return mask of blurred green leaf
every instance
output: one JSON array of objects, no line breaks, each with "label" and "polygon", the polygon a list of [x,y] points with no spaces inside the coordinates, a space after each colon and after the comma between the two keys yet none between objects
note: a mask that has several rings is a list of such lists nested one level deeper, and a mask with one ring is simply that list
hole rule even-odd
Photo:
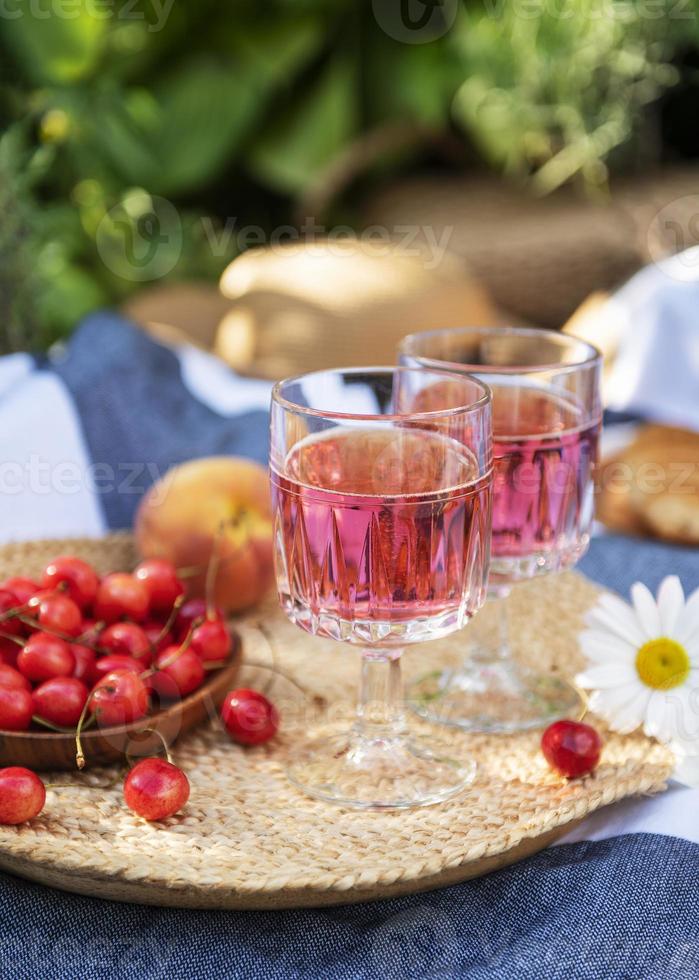
[{"label": "blurred green leaf", "polygon": [[302,189],[337,156],[356,132],[358,122],[356,76],[354,65],[346,59],[338,58],[329,64],[325,71],[306,92],[305,98],[291,107],[282,107],[268,122],[264,132],[254,145],[248,159],[249,166],[268,183],[280,191],[296,193]]},{"label": "blurred green leaf", "polygon": [[90,0],[72,0],[65,8],[51,0],[17,0],[6,4],[0,23],[0,35],[5,47],[20,64],[29,79],[34,83],[63,85],[73,83],[93,73],[98,63],[107,31],[108,18],[104,16],[103,8],[99,8]]}]

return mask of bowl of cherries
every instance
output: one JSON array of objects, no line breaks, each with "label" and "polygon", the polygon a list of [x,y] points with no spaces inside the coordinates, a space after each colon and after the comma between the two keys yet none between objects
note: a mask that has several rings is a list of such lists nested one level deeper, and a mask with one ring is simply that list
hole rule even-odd
[{"label": "bowl of cherries", "polygon": [[[42,770],[70,769],[87,764],[103,764],[122,759],[134,735],[151,733],[155,750],[163,738],[168,745],[183,733],[217,713],[240,667],[241,645],[237,633],[229,628],[221,611],[204,599],[187,596],[186,583],[172,563],[164,559],[143,560],[132,572],[115,571],[101,577],[89,563],[72,555],[53,558],[35,579],[18,575],[0,582],[0,766],[23,766]],[[141,736],[138,751],[145,752],[148,747]]]}]

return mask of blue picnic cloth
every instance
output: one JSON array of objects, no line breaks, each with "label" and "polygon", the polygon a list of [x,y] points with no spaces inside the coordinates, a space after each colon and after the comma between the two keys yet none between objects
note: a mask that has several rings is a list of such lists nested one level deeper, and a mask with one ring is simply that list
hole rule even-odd
[{"label": "blue picnic cloth", "polygon": [[[402,978],[406,977],[541,978],[696,978],[699,974],[699,792],[675,785],[659,798],[626,802],[596,813],[562,843],[502,871],[449,888],[389,901],[319,910],[243,913],[175,910],[117,904],[66,894],[0,874],[0,979],[45,978],[260,978]],[[90,317],[60,354],[42,362],[23,354],[0,359],[0,533],[3,539],[100,533],[129,524],[142,492],[174,462],[215,453],[239,453],[266,460],[268,383],[238,378],[216,359],[192,348],[164,348],[112,313]],[[653,588],[666,573],[679,573],[687,592],[699,586],[698,552],[614,536],[596,537],[579,568],[590,577],[623,593],[639,578]]]}]

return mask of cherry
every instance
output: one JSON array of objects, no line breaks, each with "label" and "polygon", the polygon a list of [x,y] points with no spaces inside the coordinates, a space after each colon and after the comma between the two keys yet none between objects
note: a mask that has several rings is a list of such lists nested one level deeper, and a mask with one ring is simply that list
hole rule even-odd
[{"label": "cherry", "polygon": [[150,642],[144,630],[135,623],[127,622],[117,622],[107,627],[99,636],[98,643],[100,648],[111,654],[122,654],[141,661],[143,666],[149,666],[152,660],[152,651]]},{"label": "cherry", "polygon": [[82,628],[82,615],[79,606],[69,597],[58,592],[42,591],[31,598],[27,605],[30,612],[37,620],[41,628],[73,637],[79,636]]},{"label": "cherry", "polygon": [[[0,617],[4,616],[6,613],[23,605],[23,604],[13,592],[3,588],[0,591]],[[14,635],[21,635],[24,631],[24,624],[16,617],[12,616],[11,618],[0,619],[0,631]]]},{"label": "cherry", "polygon": [[70,649],[74,657],[75,665],[73,673],[73,677],[85,682],[88,686],[92,686],[95,680],[96,654],[92,648],[79,643],[71,643]]},{"label": "cherry", "polygon": [[0,687],[0,731],[26,731],[30,726],[34,712],[34,701],[31,693],[17,687]]},{"label": "cherry", "polygon": [[134,575],[138,580],[144,583],[148,591],[150,602],[150,608],[154,613],[167,615],[171,610],[175,602],[185,591],[184,585],[178,577],[175,565],[170,560],[159,558],[153,558],[141,562],[135,570]]},{"label": "cherry", "polygon": [[89,701],[89,710],[96,717],[98,724],[104,727],[129,724],[147,715],[149,703],[148,694],[144,681],[135,673],[127,670],[116,670],[107,674],[97,682]]},{"label": "cherry", "polygon": [[123,618],[127,618],[137,622],[144,620],[148,612],[149,602],[148,592],[145,584],[129,574],[116,572],[106,576],[99,585],[94,607],[96,617],[108,623],[112,623]]},{"label": "cherry", "polygon": [[190,784],[184,772],[171,763],[159,758],[147,758],[138,762],[129,773],[124,783],[124,799],[127,805],[133,812],[149,821],[160,820],[173,815],[182,809],[188,801],[190,793]]},{"label": "cherry", "polygon": [[153,689],[164,699],[174,699],[183,698],[201,686],[205,677],[205,672],[202,662],[197,654],[189,647],[184,650],[181,646],[173,645],[167,648],[156,657],[155,664],[156,670],[151,681]]},{"label": "cherry", "polygon": [[266,742],[276,734],[279,726],[279,718],[277,710],[263,694],[249,689],[238,689],[228,693],[223,702],[221,710],[221,719],[224,726],[234,741],[246,745],[257,745]]},{"label": "cherry", "polygon": [[[129,657],[122,653],[108,653],[105,657],[101,657],[96,661],[90,676],[93,684],[109,674],[116,670],[129,670],[133,674],[138,674],[139,678],[143,672],[143,665],[142,661]],[[151,690],[152,678],[142,678],[147,690]]]},{"label": "cherry", "polygon": [[228,659],[232,646],[231,636],[224,623],[218,619],[207,619],[194,629],[191,638],[191,649],[200,657],[203,662],[208,664],[221,663]]},{"label": "cherry", "polygon": [[34,694],[35,714],[44,720],[56,726],[67,728],[76,728],[89,694],[89,690],[84,682],[74,677],[58,677],[46,681],[35,689]]},{"label": "cherry", "polygon": [[9,767],[0,770],[0,825],[17,825],[32,819],[38,815],[44,807],[46,795],[44,784],[36,774],[23,767]]},{"label": "cherry", "polygon": [[99,577],[93,568],[86,562],[76,557],[70,556],[63,556],[55,559],[46,566],[42,579],[42,585],[46,588],[56,590],[60,585],[65,588],[69,597],[76,603],[81,610],[88,608],[94,602],[99,584]]},{"label": "cherry", "polygon": [[17,658],[17,667],[25,677],[34,682],[41,682],[55,677],[62,676],[68,677],[72,675],[75,669],[75,659],[68,642],[44,632],[36,632],[28,639]]},{"label": "cherry", "polygon": [[541,741],[541,749],[547,761],[552,768],[567,778],[574,778],[587,775],[595,769],[599,761],[602,745],[601,739],[597,731],[590,725],[570,720],[560,720],[548,726],[543,733]]},{"label": "cherry", "polygon": [[[189,632],[194,622],[199,619],[203,620],[208,618],[207,614],[208,612],[206,600],[199,598],[192,598],[183,603],[176,617],[174,630],[176,639],[183,640]],[[214,618],[223,621],[224,615],[220,609],[216,608],[212,611]]]},{"label": "cherry", "polygon": [[7,638],[0,637],[0,664],[8,665],[15,668],[20,647],[18,644]]},{"label": "cherry", "polygon": [[0,585],[0,589],[9,591],[15,595],[20,605],[25,605],[40,589],[40,585],[33,580],[25,577],[11,577]]},{"label": "cherry", "polygon": [[167,631],[163,634],[163,624],[153,620],[145,622],[142,626],[143,630],[151,646],[151,649],[158,653],[174,643],[174,638],[171,632]]},{"label": "cherry", "polygon": [[31,692],[32,688],[27,678],[12,666],[0,663],[0,687],[21,689]]}]

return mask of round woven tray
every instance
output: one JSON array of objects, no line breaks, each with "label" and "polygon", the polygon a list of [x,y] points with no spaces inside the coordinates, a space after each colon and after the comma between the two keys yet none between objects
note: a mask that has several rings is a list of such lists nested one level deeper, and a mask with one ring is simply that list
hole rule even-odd
[{"label": "round woven tray", "polygon": [[[269,689],[283,716],[281,734],[270,744],[253,750],[234,746],[213,721],[178,741],[172,754],[190,777],[192,793],[184,812],[159,824],[146,824],[123,806],[118,767],[46,778],[58,786],[49,790],[45,810],[32,824],[0,828],[0,868],[66,890],[117,900],[186,907],[252,909],[326,905],[388,897],[433,888],[480,875],[541,849],[587,813],[630,795],[661,790],[672,766],[667,751],[642,736],[607,736],[601,765],[590,779],[566,783],[550,773],[538,750],[538,735],[471,736],[448,730],[455,751],[477,758],[478,778],[464,795],[442,805],[401,812],[349,812],[302,796],[285,778],[284,768],[310,718],[331,704],[335,721],[352,714],[359,658],[337,643],[310,637],[287,622],[271,600],[239,622],[247,660],[278,667],[244,666],[240,684]],[[570,673],[577,664],[576,636],[583,611],[593,602],[597,588],[577,574],[567,573],[517,587],[511,600],[512,635],[523,660]],[[84,556],[102,570],[131,567],[136,559],[128,535],[114,535],[99,541],[37,542],[0,548],[0,575],[36,572],[50,556],[70,551]],[[404,659],[408,679],[463,655],[464,634],[412,649]],[[431,726],[415,720],[415,728],[428,735]],[[288,678],[294,678],[306,691],[302,695]]]}]

